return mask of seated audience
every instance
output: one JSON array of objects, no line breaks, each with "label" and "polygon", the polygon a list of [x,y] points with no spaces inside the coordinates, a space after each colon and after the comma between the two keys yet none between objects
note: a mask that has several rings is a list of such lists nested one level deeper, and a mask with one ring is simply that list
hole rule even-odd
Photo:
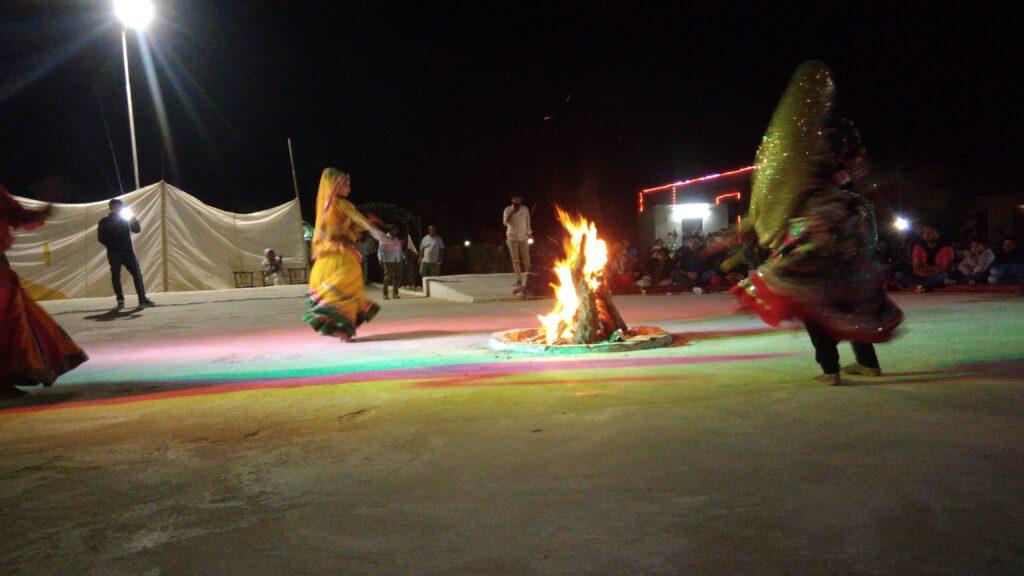
[{"label": "seated audience", "polygon": [[989,274],[989,269],[995,258],[994,254],[987,246],[985,241],[979,238],[971,241],[962,259],[957,267],[953,272],[950,282],[955,283],[977,284],[986,282]]},{"label": "seated audience", "polygon": [[661,238],[656,239],[650,251],[650,258],[656,258],[659,250],[665,249],[664,242]]},{"label": "seated audience", "polygon": [[655,252],[653,256],[645,264],[641,278],[636,282],[636,286],[643,288],[655,286],[670,286],[672,282],[671,276],[672,264],[669,258],[669,253],[667,249],[662,248]]},{"label": "seated audience", "polygon": [[702,271],[702,265],[698,248],[698,239],[690,237],[683,240],[682,246],[677,250],[675,260],[675,266],[670,275],[673,283],[688,288],[692,288],[700,283]]},{"label": "seated audience", "polygon": [[905,287],[914,287],[917,291],[922,292],[940,287],[944,285],[954,259],[954,253],[952,247],[948,244],[940,241],[940,234],[936,228],[924,225],[921,232],[921,241],[914,246],[912,253],[911,272],[898,272],[896,276],[898,281]]},{"label": "seated audience", "polygon": [[606,271],[608,278],[609,285],[613,290],[625,288],[631,286],[637,280],[636,274],[633,270],[631,259],[625,248],[624,244],[620,242],[616,242],[612,247]]},{"label": "seated audience", "polygon": [[995,285],[1024,285],[1024,255],[1016,248],[1014,239],[1010,237],[1005,237],[995,254],[995,258],[989,270],[988,283]]}]

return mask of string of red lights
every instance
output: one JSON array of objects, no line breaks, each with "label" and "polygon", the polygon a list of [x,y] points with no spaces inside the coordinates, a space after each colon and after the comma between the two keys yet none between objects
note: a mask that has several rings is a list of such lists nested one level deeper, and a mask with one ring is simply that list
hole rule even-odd
[{"label": "string of red lights", "polygon": [[[643,214],[644,208],[644,196],[648,194],[659,192],[670,189],[672,190],[672,203],[676,203],[678,187],[679,188],[698,183],[705,182],[719,178],[740,174],[754,170],[755,166],[748,166],[738,169],[729,171],[686,180],[645,189],[638,193],[638,211]],[[739,192],[722,195],[728,197],[732,194],[736,194],[739,200]],[[716,204],[720,202],[716,197]]]}]

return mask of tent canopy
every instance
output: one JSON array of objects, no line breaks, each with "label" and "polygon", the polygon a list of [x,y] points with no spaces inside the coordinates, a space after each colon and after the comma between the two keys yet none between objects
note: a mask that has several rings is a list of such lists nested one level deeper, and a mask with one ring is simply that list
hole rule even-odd
[{"label": "tent canopy", "polygon": [[[257,286],[264,250],[271,247],[284,258],[285,268],[306,268],[305,248],[298,201],[294,200],[270,209],[248,214],[230,213],[207,205],[163,181],[118,197],[133,210],[142,227],[141,233],[132,236],[147,292],[187,291],[235,288],[235,271],[253,272]],[[45,225],[32,231],[20,233],[6,255],[27,291],[36,299],[50,299],[113,296],[105,249],[97,240],[97,222],[108,213],[108,200],[86,204],[54,204],[52,214]],[[40,209],[45,203],[16,196],[21,204],[30,209]],[[132,283],[123,276],[126,291],[132,288]]]}]

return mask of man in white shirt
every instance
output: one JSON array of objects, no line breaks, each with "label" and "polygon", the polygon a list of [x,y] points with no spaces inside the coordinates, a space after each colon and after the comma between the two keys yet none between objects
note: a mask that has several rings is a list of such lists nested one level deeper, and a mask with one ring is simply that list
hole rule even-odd
[{"label": "man in white shirt", "polygon": [[503,214],[503,223],[506,227],[507,235],[507,243],[516,277],[516,286],[522,286],[523,276],[529,272],[530,266],[529,241],[532,235],[529,210],[524,207],[522,198],[515,195],[512,199],[512,205],[505,208]]},{"label": "man in white shirt", "polygon": [[440,269],[443,259],[444,244],[442,239],[437,233],[435,226],[431,225],[428,228],[428,234],[421,240],[420,251],[420,274],[422,278],[440,276]]},{"label": "man in white shirt", "polygon": [[273,249],[267,248],[265,251],[265,257],[261,264],[262,273],[264,286],[278,286],[286,284],[284,275],[283,260]]}]

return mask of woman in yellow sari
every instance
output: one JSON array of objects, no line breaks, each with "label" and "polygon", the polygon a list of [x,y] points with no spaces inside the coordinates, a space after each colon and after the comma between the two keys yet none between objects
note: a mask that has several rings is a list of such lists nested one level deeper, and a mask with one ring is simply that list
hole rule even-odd
[{"label": "woman in yellow sari", "polygon": [[316,220],[312,243],[312,257],[314,262],[310,275],[308,309],[302,318],[320,334],[339,337],[345,342],[353,337],[358,326],[371,320],[379,310],[379,306],[365,297],[361,257],[354,244],[361,230],[366,229],[378,240],[384,235],[363,216],[347,198],[351,190],[349,175],[334,168],[327,168],[323,171],[317,194]]}]

